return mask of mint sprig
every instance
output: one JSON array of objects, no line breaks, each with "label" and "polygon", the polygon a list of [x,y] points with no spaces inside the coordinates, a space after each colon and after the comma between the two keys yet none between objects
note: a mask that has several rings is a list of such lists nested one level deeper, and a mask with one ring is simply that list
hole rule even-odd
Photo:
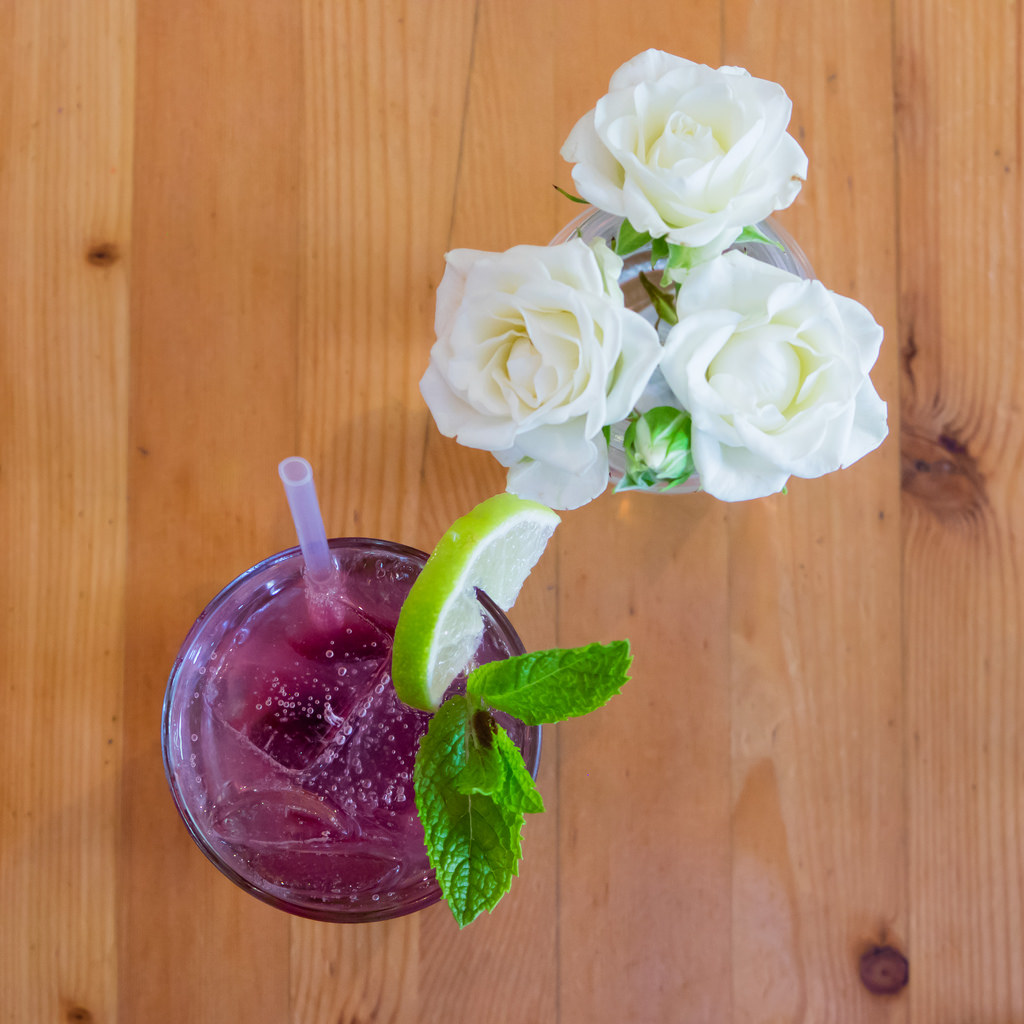
[{"label": "mint sprig", "polygon": [[472,672],[467,681],[467,692],[478,696],[490,705],[519,719],[528,725],[551,724],[588,713],[602,706],[619,691],[627,680],[631,657],[628,641],[617,641],[606,645],[596,643],[577,648],[540,651],[482,665]]},{"label": "mint sprig", "polygon": [[627,680],[631,657],[627,640],[607,644],[536,652],[477,667],[467,678],[467,694],[450,697],[434,715],[417,751],[414,773],[415,796],[430,861],[443,894],[460,928],[494,907],[510,887],[521,857],[521,837],[525,814],[541,812],[545,806],[519,749],[491,713],[491,708],[508,712],[528,725],[547,724],[587,713],[606,703]]},{"label": "mint sprig", "polygon": [[[472,712],[473,735],[470,739],[466,769],[456,777],[456,787],[466,795],[485,794],[513,809],[525,813],[538,813],[544,810],[543,800],[519,749],[504,729],[487,710],[480,708]],[[484,743],[481,739],[481,720],[486,723],[483,727],[490,736]]]},{"label": "mint sprig", "polygon": [[[414,785],[417,807],[424,830],[429,859],[445,898],[460,928],[467,925],[483,911],[492,909],[509,888],[521,855],[521,836],[524,796],[506,800],[504,785],[493,781],[503,774],[498,766],[494,771],[470,766],[472,708],[465,697],[452,697],[440,706],[419,746],[414,769]],[[491,779],[484,788],[494,787],[496,796],[479,790],[472,783],[486,776]],[[492,746],[491,761],[500,756]],[[514,789],[515,783],[504,779],[509,789]]]}]

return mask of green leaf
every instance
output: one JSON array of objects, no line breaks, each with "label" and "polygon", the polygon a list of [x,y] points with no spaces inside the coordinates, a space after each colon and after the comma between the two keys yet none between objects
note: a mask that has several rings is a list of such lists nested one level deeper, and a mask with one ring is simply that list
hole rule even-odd
[{"label": "green leaf", "polygon": [[466,765],[454,776],[454,783],[459,792],[468,795],[479,793],[490,795],[500,790],[503,782],[504,763],[494,750],[494,735],[498,725],[487,710],[479,708],[468,717]]},{"label": "green leaf", "polygon": [[553,187],[563,196],[573,202],[586,205],[589,205],[588,200],[579,197],[567,191],[556,184]]},{"label": "green leaf", "polygon": [[683,280],[687,271],[709,258],[706,250],[677,244],[670,242],[667,261],[660,284],[664,288],[673,282],[679,282]]},{"label": "green leaf", "polygon": [[483,793],[490,796],[511,808],[526,813],[538,813],[544,810],[543,800],[519,749],[503,728],[486,709],[481,708],[472,712],[469,720],[467,764],[455,777],[456,789],[465,794]]},{"label": "green leaf", "polygon": [[[524,807],[540,799],[522,793],[506,801],[506,791],[515,795],[520,776],[509,770],[503,743],[495,732],[490,755],[483,755],[475,768],[468,769],[474,708],[466,697],[458,696],[448,699],[432,717],[427,733],[420,742],[414,769],[414,785],[417,808],[424,830],[429,861],[434,870],[443,895],[460,927],[467,925],[485,910],[490,911],[509,889],[521,856],[521,834]],[[481,792],[472,787],[482,782],[494,792]],[[500,760],[495,768],[480,767],[489,759]],[[469,780],[462,774],[469,769]]]},{"label": "green leaf", "polygon": [[668,258],[670,250],[670,245],[665,236],[651,239],[651,266],[653,270],[658,261]]},{"label": "green leaf", "polygon": [[544,811],[543,800],[519,749],[505,730],[499,725],[495,734],[493,750],[502,767],[500,786],[491,795],[506,806],[524,813],[540,813]]},{"label": "green leaf", "polygon": [[621,225],[615,241],[614,251],[618,256],[623,257],[632,253],[651,242],[651,235],[646,232],[638,232],[630,223],[628,219],[624,219]]},{"label": "green leaf", "polygon": [[770,238],[761,232],[756,225],[751,225],[744,228],[733,244],[738,245],[751,242],[765,244],[773,246],[784,252],[786,247],[780,242]]},{"label": "green leaf", "polygon": [[707,258],[702,256],[702,250],[686,246],[670,243],[668,256],[660,283],[663,289],[674,283],[678,288],[678,283],[685,279],[687,271]]},{"label": "green leaf", "polygon": [[699,250],[681,244],[670,243],[668,247],[668,269],[688,269],[700,261],[699,256]]},{"label": "green leaf", "polygon": [[674,307],[674,296],[670,293],[663,291],[651,282],[642,271],[638,276],[641,284],[652,304],[658,317],[671,325],[678,324],[678,317]]},{"label": "green leaf", "polygon": [[628,641],[616,641],[605,645],[594,643],[583,647],[535,652],[479,666],[467,678],[467,692],[508,713],[529,725],[549,724],[588,713],[603,705],[618,692],[628,679],[628,672],[632,659]]},{"label": "green leaf", "polygon": [[495,749],[504,763],[505,769],[500,797],[507,806],[516,807],[524,813],[542,813],[545,809],[542,797],[518,747],[504,729],[499,726],[495,739]]}]

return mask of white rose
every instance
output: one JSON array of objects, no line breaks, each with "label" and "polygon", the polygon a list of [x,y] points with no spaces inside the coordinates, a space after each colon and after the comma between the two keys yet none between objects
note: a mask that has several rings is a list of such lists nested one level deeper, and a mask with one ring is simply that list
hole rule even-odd
[{"label": "white rose", "polygon": [[887,434],[886,409],[867,376],[879,353],[883,332],[866,308],[855,301],[831,292],[816,280],[804,280],[733,250],[692,270],[687,276],[676,301],[679,320],[667,336],[660,371],[683,407],[691,413],[693,458],[703,489],[722,500],[742,500],[780,491],[789,476],[816,477],[847,466],[878,446]]},{"label": "white rose", "polygon": [[661,356],[657,332],[640,315],[626,308],[617,281],[623,262],[601,241],[591,246],[577,238],[558,246],[517,246],[501,254],[462,249],[447,253],[445,273],[438,289],[435,320],[436,342],[419,388],[441,432],[467,446],[491,451],[509,469],[508,490],[555,508],[573,509],[597,497],[608,484],[607,444],[601,428],[627,416]]},{"label": "white rose", "polygon": [[575,165],[571,174],[581,196],[602,210],[627,218],[636,230],[685,246],[704,249],[709,256],[723,251],[736,240],[742,229],[791,204],[807,174],[807,159],[798,143],[786,131],[793,105],[780,85],[750,76],[744,69],[735,67],[710,68],[657,50],[648,50],[623,65],[611,78],[609,92],[574,126],[560,154]]}]

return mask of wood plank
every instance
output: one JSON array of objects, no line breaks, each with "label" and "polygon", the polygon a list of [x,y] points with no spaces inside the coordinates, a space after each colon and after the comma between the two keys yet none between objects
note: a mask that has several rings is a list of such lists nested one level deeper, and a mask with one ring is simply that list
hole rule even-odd
[{"label": "wood plank", "polygon": [[1020,851],[1024,817],[1021,674],[1021,468],[1024,437],[1018,413],[1024,368],[1019,341],[1024,302],[1021,271],[1022,175],[1021,13],[1019,5],[937,5],[908,0],[895,6],[900,195],[901,311],[903,342],[905,538],[904,545],[904,599],[907,627],[908,745],[914,1017],[923,1021],[1012,1020],[1024,1018],[1024,857]]},{"label": "wood plank", "polygon": [[117,831],[119,800],[126,493],[124,442],[127,409],[128,292],[126,255],[130,231],[133,59],[133,4],[105,0],[89,5],[5,4],[0,12],[0,270],[0,519],[5,539],[0,563],[8,585],[0,627],[2,728],[0,743],[0,950],[0,976],[6,1021],[114,1019],[117,993]]},{"label": "wood plank", "polygon": [[420,978],[420,914],[369,925],[328,924],[297,920],[292,922],[290,948],[291,1005],[289,1020],[306,1024],[360,1024],[365,1021],[413,1022],[424,1019],[419,1012]]},{"label": "wood plank", "polygon": [[[437,479],[438,467],[424,463],[428,433],[437,434],[417,389],[432,343],[433,300],[451,224],[463,116],[473,40],[474,7],[458,1],[420,6],[397,2],[377,4],[309,2],[304,7],[305,116],[303,130],[302,302],[299,325],[300,448],[317,464],[321,500],[330,533],[387,537],[429,550],[451,519],[488,494],[459,481],[464,506]],[[421,933],[429,912],[371,926],[326,926],[298,920],[291,922],[292,1019],[298,1022],[418,1021],[425,1018],[423,1001],[449,995],[442,987],[454,966],[423,964]],[[464,999],[473,982],[460,977],[455,996]],[[446,479],[459,479],[458,466],[443,466]]]},{"label": "wood plank", "polygon": [[[450,114],[450,124],[460,129],[447,235],[432,257],[429,331],[416,347],[420,360],[416,375],[423,372],[432,335],[433,291],[443,270],[443,251],[460,247],[498,252],[520,242],[546,244],[554,189],[550,189],[553,148],[543,142],[551,132],[551,39],[554,9],[543,3],[484,2],[476,5],[463,106]],[[524,857],[511,891],[494,911],[460,933],[446,908],[439,906],[423,914],[421,924],[421,1020],[502,1020],[514,1024],[556,1019],[557,817],[549,812],[529,816],[523,830]],[[424,510],[443,511],[448,522],[481,500],[505,489],[505,471],[488,454],[470,451],[441,436],[427,416],[424,452]],[[511,617],[529,650],[555,645],[556,540],[531,575]],[[555,797],[558,747],[554,729],[545,729],[539,786],[549,809]],[[529,74],[508,75],[508,68],[530,68]],[[523,199],[528,188],[536,190],[537,203]]]},{"label": "wood plank", "polygon": [[432,340],[434,287],[439,279],[450,226],[474,18],[473,7],[457,0],[423,7],[400,2],[335,4],[311,0],[304,8],[305,97],[303,131],[302,305],[299,331],[301,447],[316,454],[322,466],[320,493],[336,533],[389,537],[420,546],[432,545],[447,522],[424,497],[422,457],[429,417],[417,390]]},{"label": "wood plank", "polygon": [[[607,495],[566,517],[559,548],[559,642],[566,645],[629,636],[635,655],[632,681],[604,712],[559,726],[559,1019],[566,1022],[605,1020],[729,1020],[731,997],[728,627],[725,583],[727,566],[726,523],[723,507],[702,496]],[[555,154],[575,122],[606,92],[611,74],[624,62],[651,45],[717,66],[721,43],[719,4],[703,3],[674,8],[600,3],[581,11],[561,7],[557,36],[573,44],[558,47],[555,102],[558,124]],[[568,165],[558,159],[558,183],[572,190]],[[562,204],[558,220],[565,222],[578,211]]]},{"label": "wood plank", "polygon": [[274,465],[296,445],[296,371],[293,345],[299,309],[299,133],[302,105],[300,10],[263,0],[253,2],[138,3],[138,83],[133,265],[131,488],[123,848],[125,906],[121,923],[121,1020],[275,1021],[288,1019],[288,918],[238,890],[204,859],[177,817],[162,773],[157,730],[166,678],[186,630],[204,605],[229,579],[261,558],[294,542]]},{"label": "wood plank", "polygon": [[908,940],[900,605],[895,197],[888,3],[793,4],[771,8],[742,0],[725,5],[725,61],[784,85],[795,106],[790,129],[809,154],[809,176],[799,198],[777,217],[802,245],[825,286],[866,304],[888,335],[872,378],[889,405],[891,437],[855,467],[821,480],[790,482],[789,493],[730,509],[730,595],[732,626],[734,856],[733,955],[735,1019],[753,1021],[841,1019],[846,1022],[907,1019],[907,997],[872,997],[859,982],[859,957],[877,944],[905,948]]},{"label": "wood plank", "polygon": [[[410,1022],[419,1020],[985,1022],[1024,1021],[1024,781],[1020,571],[1022,313],[1021,4],[703,0],[684,5],[583,0],[306,0],[293,6],[266,0],[95,0],[90,5],[14,0],[0,6],[0,506],[9,592],[0,633],[0,981],[3,1021]],[[229,577],[293,539],[273,463],[297,450],[313,459],[331,533],[380,534],[428,548],[454,517],[505,484],[496,461],[439,436],[419,396],[445,248],[543,243],[576,211],[549,186],[573,187],[558,147],[622,62],[650,45],[782,81],[795,101],[794,126],[810,156],[811,177],[794,207],[780,215],[829,286],[864,301],[888,332],[875,380],[889,404],[894,437],[855,468],[822,481],[794,481],[788,495],[729,508],[704,497],[606,496],[565,520],[512,616],[529,648],[629,634],[636,652],[633,682],[605,712],[547,730],[540,783],[549,812],[528,822],[522,873],[496,914],[459,933],[442,907],[389,924],[352,928],[294,920],[240,893],[201,857],[176,816],[163,778],[156,731],[167,670],[194,615]],[[911,983],[900,997],[869,996],[856,977],[860,952],[885,941],[909,954]]]},{"label": "wood plank", "polygon": [[729,1019],[731,1000],[729,734],[726,523],[723,508],[706,496],[607,495],[581,510],[563,528],[559,573],[559,641],[566,645],[629,637],[635,656],[631,681],[607,708],[584,719],[559,725],[560,937],[560,1019],[567,1022],[594,1020],[673,1020],[682,1007],[693,1020]]}]

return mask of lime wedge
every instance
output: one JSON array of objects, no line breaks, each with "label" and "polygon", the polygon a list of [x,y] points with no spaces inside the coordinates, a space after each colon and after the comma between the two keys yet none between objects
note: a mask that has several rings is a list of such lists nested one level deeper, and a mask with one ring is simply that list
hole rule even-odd
[{"label": "lime wedge", "polygon": [[505,493],[491,497],[454,522],[433,551],[403,604],[395,632],[392,654],[392,678],[398,697],[407,704],[425,710],[436,710],[449,684],[469,665],[483,632],[482,611],[476,596],[477,587],[505,611],[513,605],[523,584],[560,521],[558,515],[543,505]]}]

